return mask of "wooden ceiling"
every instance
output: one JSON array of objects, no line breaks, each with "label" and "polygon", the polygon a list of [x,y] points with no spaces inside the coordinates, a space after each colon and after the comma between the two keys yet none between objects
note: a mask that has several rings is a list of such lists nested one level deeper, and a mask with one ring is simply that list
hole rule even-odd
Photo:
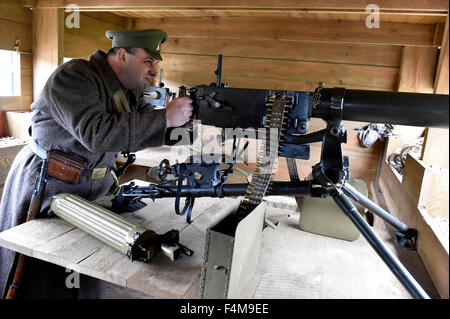
[{"label": "wooden ceiling", "polygon": [[[289,9],[282,10],[278,9],[269,10],[265,9],[256,10],[252,9],[235,10],[233,9],[176,9],[172,10],[162,9],[156,10],[122,11],[113,12],[116,14],[127,17],[143,19],[148,18],[183,17],[264,17],[291,18],[295,18],[331,20],[355,20],[360,21],[366,19],[368,13],[345,11],[315,10]],[[427,24],[444,23],[446,14],[438,11],[431,13],[403,12],[389,13],[384,13],[380,15],[380,21],[393,22],[401,22]]]},{"label": "wooden ceiling", "polygon": [[[108,1],[104,0],[93,1],[85,0],[72,1],[58,0],[25,0],[24,5],[37,8],[64,7],[71,3],[76,3],[82,11],[107,11],[125,17],[137,19],[174,17],[263,17],[332,20],[365,20],[370,12],[365,8],[375,1],[347,0],[318,0],[314,1],[296,0],[274,0],[270,1],[260,0],[112,0]],[[426,24],[445,23],[449,5],[447,0],[379,0],[375,2],[380,9],[380,21]]]}]

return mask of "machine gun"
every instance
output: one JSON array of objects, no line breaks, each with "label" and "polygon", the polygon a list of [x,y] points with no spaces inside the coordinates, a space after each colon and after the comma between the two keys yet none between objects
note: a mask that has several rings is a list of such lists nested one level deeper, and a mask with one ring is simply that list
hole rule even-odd
[{"label": "machine gun", "polygon": [[[188,210],[188,223],[195,197],[245,196],[238,211],[227,224],[229,234],[233,234],[238,223],[267,195],[277,195],[331,197],[354,224],[409,292],[416,298],[428,298],[426,293],[398,260],[385,246],[377,235],[358,212],[349,197],[363,205],[395,227],[397,243],[414,250],[417,232],[398,220],[357,191],[346,182],[349,178],[349,161],[342,151],[342,144],[347,142],[347,134],[342,120],[396,124],[412,126],[449,128],[449,104],[448,95],[405,93],[327,88],[322,85],[312,92],[230,88],[221,81],[221,59],[219,55],[218,82],[210,85],[199,85],[187,90],[193,100],[196,118],[203,124],[224,128],[235,128],[276,131],[274,134],[266,134],[252,181],[248,184],[226,184],[226,177],[233,169],[233,162],[224,170],[219,169],[223,161],[192,163],[192,158],[184,163],[178,163],[172,166],[166,161],[161,162],[158,172],[162,185],[152,184],[144,187],[131,184],[123,186],[112,204],[118,209],[132,211],[144,205],[142,198],[176,197],[176,212],[181,215]],[[310,159],[310,143],[322,142],[321,161],[312,167],[312,181],[299,181],[295,159]],[[269,187],[273,159],[278,156],[286,157],[291,182],[271,183]],[[326,123],[326,127],[316,132],[308,133],[310,118],[322,118]],[[180,197],[187,197],[186,206],[180,213],[178,205]],[[184,178],[188,180],[187,185],[182,185]],[[171,174],[172,180],[166,179]],[[179,185],[172,185],[176,180]]]}]

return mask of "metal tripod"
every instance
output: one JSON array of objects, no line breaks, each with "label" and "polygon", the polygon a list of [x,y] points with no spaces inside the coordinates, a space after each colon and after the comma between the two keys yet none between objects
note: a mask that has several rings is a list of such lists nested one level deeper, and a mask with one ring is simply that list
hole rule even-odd
[{"label": "metal tripod", "polygon": [[347,196],[354,200],[388,222],[397,229],[396,236],[396,243],[409,249],[415,249],[415,240],[418,231],[409,228],[380,207],[361,194],[346,182],[349,176],[349,162],[347,157],[343,155],[341,144],[347,142],[347,133],[343,126],[343,120],[345,89],[335,87],[332,91],[329,105],[325,105],[323,119],[328,123],[323,135],[321,161],[312,168],[313,183],[319,186],[318,193],[311,194],[322,197],[331,196],[337,204],[350,219],[365,238],[394,274],[414,298],[426,299],[430,298],[419,284],[395,256],[389,251],[380,238],[370,227]]},{"label": "metal tripod", "polygon": [[[386,247],[379,236],[373,231],[369,225],[358,211],[349,198],[350,197],[354,200],[362,205],[381,218],[388,222],[400,232],[396,233],[397,237],[396,242],[403,245],[405,242],[397,238],[402,238],[402,234],[407,237],[408,242],[414,238],[415,230],[409,228],[403,223],[395,218],[386,211],[377,205],[360,193],[347,183],[338,186],[334,186],[330,193],[330,195],[341,209],[350,219],[373,248],[403,285],[411,294],[415,299],[428,299],[430,298],[424,290],[398,259]],[[412,248],[411,243],[405,247]]]}]

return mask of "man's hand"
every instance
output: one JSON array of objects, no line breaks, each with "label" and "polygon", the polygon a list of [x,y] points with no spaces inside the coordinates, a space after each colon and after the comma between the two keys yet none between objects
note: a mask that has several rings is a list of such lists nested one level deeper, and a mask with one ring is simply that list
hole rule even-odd
[{"label": "man's hand", "polygon": [[171,101],[166,107],[166,119],[167,127],[178,127],[183,125],[188,122],[192,115],[193,110],[192,99],[189,97],[182,97],[180,98],[176,98]]}]

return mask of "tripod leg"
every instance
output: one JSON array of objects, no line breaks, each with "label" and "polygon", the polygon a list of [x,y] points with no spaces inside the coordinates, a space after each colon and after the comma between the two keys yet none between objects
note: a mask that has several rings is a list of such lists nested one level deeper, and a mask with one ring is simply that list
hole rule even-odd
[{"label": "tripod leg", "polygon": [[408,228],[408,226],[397,219],[388,212],[383,209],[374,203],[366,197],[360,193],[349,184],[345,183],[342,187],[343,191],[354,200],[370,210],[377,215],[389,223],[398,230],[395,234],[396,238],[395,240],[398,245],[411,250],[416,250],[417,230],[412,228]]},{"label": "tripod leg", "polygon": [[388,250],[379,237],[370,227],[347,196],[339,189],[336,189],[334,194],[331,195],[337,204],[350,219],[373,248],[403,285],[411,294],[415,299],[429,299],[428,295],[396,257]]},{"label": "tripod leg", "polygon": [[382,218],[388,222],[394,227],[400,231],[404,231],[408,230],[408,226],[400,221],[394,217],[388,212],[374,203],[362,194],[360,193],[348,183],[345,183],[342,187],[343,191],[354,200],[362,205],[378,216]]}]

